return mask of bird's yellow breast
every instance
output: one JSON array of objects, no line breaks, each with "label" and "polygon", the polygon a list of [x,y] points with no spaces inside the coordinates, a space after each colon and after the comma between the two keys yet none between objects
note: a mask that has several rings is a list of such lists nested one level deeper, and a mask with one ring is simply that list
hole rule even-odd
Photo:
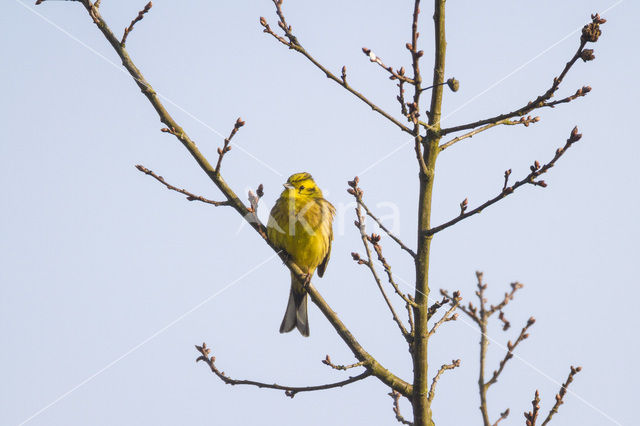
[{"label": "bird's yellow breast", "polygon": [[282,248],[291,256],[293,261],[308,273],[313,273],[329,252],[332,238],[332,221],[335,210],[329,202],[322,198],[287,196],[285,191],[272,209],[268,224],[268,237],[277,247]]}]

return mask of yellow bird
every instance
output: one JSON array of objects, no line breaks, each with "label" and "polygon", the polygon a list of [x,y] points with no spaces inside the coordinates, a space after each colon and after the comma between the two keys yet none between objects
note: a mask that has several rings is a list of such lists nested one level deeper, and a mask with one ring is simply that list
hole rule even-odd
[{"label": "yellow bird", "polygon": [[[268,238],[276,247],[284,250],[290,257],[307,275],[307,283],[316,269],[320,278],[324,274],[329,260],[333,236],[332,223],[335,212],[333,205],[323,198],[322,192],[308,172],[292,174],[284,185],[285,188],[271,211],[267,227]],[[280,333],[285,333],[297,328],[304,337],[309,336],[309,326],[307,312],[307,295],[304,282],[295,277],[292,272],[290,294],[284,318],[280,327]]]}]

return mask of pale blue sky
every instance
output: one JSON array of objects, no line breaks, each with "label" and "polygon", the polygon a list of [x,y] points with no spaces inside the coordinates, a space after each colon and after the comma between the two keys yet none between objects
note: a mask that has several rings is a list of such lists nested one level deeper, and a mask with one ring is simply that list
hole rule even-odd
[{"label": "pale blue sky", "polygon": [[[325,383],[347,377],[320,364],[327,353],[340,364],[354,359],[315,306],[310,308],[311,338],[277,333],[289,291],[288,272],[232,209],[190,203],[138,172],[133,166],[142,163],[177,185],[218,200],[220,195],[177,140],[160,132],[161,124],[81,5],[54,1],[35,7],[33,1],[5,0],[0,8],[2,67],[0,175],[3,185],[0,219],[0,424],[59,425],[171,425],[196,424],[249,425],[395,424],[387,389],[373,378],[346,388],[287,398],[281,392],[223,385],[204,365],[196,365],[194,345],[205,341],[213,348],[219,367],[233,377],[300,385]],[[636,1],[595,0],[500,2],[448,1],[448,49],[447,76],[461,80],[460,92],[445,92],[444,125],[464,123],[518,107],[545,90],[578,46],[579,30],[592,13],[617,5],[603,16],[609,20],[595,49],[596,61],[575,66],[558,95],[569,94],[587,83],[594,89],[586,98],[538,114],[543,120],[534,126],[501,128],[472,138],[446,151],[439,159],[433,217],[436,224],[457,215],[459,202],[468,196],[472,207],[500,190],[503,170],[512,167],[515,178],[527,174],[529,163],[550,159],[576,124],[584,136],[545,178],[549,188],[529,188],[436,237],[432,265],[433,288],[460,289],[468,302],[473,298],[476,269],[484,270],[490,295],[497,300],[515,279],[526,286],[506,312],[514,327],[507,334],[494,327],[491,335],[501,344],[514,337],[530,314],[539,320],[489,396],[493,417],[509,406],[512,414],[502,425],[520,425],[536,388],[541,390],[543,412],[549,410],[571,364],[584,366],[553,425],[632,425],[637,418],[632,400],[639,377],[634,361],[639,358],[637,302],[638,214],[637,76],[640,69],[635,42],[640,7]],[[399,211],[399,234],[414,247],[417,177],[414,151],[406,136],[325,77],[307,61],[262,33],[257,17],[264,16],[276,27],[272,1],[155,1],[151,13],[135,29],[126,43],[131,55],[155,89],[174,103],[166,106],[211,160],[238,116],[247,120],[223,166],[224,177],[239,194],[264,183],[263,216],[268,212],[289,173],[311,171],[328,198],[339,207],[350,204],[345,182],[359,173],[367,201],[385,215],[392,201]],[[393,66],[410,65],[404,45],[409,36],[411,2],[325,0],[320,2],[285,1],[285,12],[303,46],[336,73],[346,63],[351,84],[398,116],[395,85],[360,53],[365,45]],[[342,210],[346,232],[337,232],[329,269],[315,284],[368,351],[403,378],[411,379],[410,357],[369,275],[351,261],[350,251],[362,251],[350,209]],[[441,378],[433,408],[438,426],[479,425],[477,385],[478,332],[461,321],[444,326],[430,345],[433,367],[460,357],[463,366]],[[102,13],[119,34],[145,2],[103,0]],[[421,29],[424,74],[432,68],[432,2],[424,2]],[[399,280],[412,281],[411,261],[385,237],[382,244]],[[490,348],[490,372],[503,353],[495,343]]]}]

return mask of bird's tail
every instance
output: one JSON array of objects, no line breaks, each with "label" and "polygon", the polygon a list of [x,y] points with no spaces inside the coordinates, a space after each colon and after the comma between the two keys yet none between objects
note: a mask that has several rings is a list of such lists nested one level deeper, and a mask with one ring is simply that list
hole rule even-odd
[{"label": "bird's tail", "polygon": [[307,311],[307,294],[302,283],[291,273],[291,289],[285,315],[280,327],[280,333],[284,333],[292,331],[295,327],[305,337],[309,337],[309,327]]}]

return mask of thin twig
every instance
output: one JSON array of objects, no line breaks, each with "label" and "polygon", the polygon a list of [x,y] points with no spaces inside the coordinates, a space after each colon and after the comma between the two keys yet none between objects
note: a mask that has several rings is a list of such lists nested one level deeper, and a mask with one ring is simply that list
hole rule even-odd
[{"label": "thin twig", "polygon": [[580,366],[576,367],[571,366],[570,372],[565,383],[563,383],[559,392],[555,398],[556,402],[543,422],[541,426],[546,426],[551,420],[553,416],[557,413],[559,408],[564,402],[564,398],[566,394],[568,386],[572,383],[575,375],[583,369]]},{"label": "thin twig", "polygon": [[403,242],[388,229],[377,216],[375,216],[364,202],[362,196],[363,192],[359,186],[359,179],[356,175],[353,180],[348,182],[350,189],[346,190],[350,193],[349,194],[353,195],[357,203],[361,205],[367,215],[373,219],[381,229],[405,251],[411,255],[414,259],[416,257],[416,253]]},{"label": "thin twig", "polygon": [[393,411],[395,415],[396,420],[400,423],[408,426],[412,426],[415,424],[410,421],[405,419],[401,414],[399,406],[399,402],[401,394],[394,390],[388,394],[393,400]]},{"label": "thin twig", "polygon": [[398,296],[403,299],[406,305],[412,306],[416,306],[415,302],[408,298],[408,295],[404,294],[400,289],[398,285],[395,281],[392,274],[391,267],[388,263],[382,252],[382,248],[379,243],[380,239],[380,236],[376,234],[372,234],[367,238],[372,245],[379,261],[382,265],[387,275],[388,281],[391,285]]},{"label": "thin twig", "polygon": [[[479,324],[479,318],[475,309],[471,303],[469,303],[469,308],[462,305],[459,305],[457,309],[462,311],[470,318],[475,322]],[[440,289],[440,294],[447,300],[443,302],[445,303],[439,302],[435,303],[440,303],[440,307],[443,304],[450,303],[454,296],[450,296],[447,290]]]},{"label": "thin twig", "polygon": [[292,398],[298,393],[330,389],[344,386],[364,379],[372,375],[371,371],[366,371],[359,375],[338,382],[321,385],[300,387],[296,386],[289,386],[265,383],[251,380],[242,380],[232,379],[218,369],[215,364],[215,357],[210,355],[211,350],[203,342],[202,346],[196,345],[196,348],[202,355],[196,359],[196,362],[203,361],[208,365],[213,373],[221,379],[224,383],[232,385],[249,385],[258,387],[285,391],[285,395]]},{"label": "thin twig", "polygon": [[367,236],[364,222],[364,218],[361,211],[360,204],[357,204],[355,209],[357,218],[355,222],[356,227],[358,228],[360,233],[362,242],[367,256],[367,260],[359,263],[366,265],[371,272],[374,279],[392,315],[393,320],[395,321],[405,339],[410,340],[410,336],[395,310],[384,288],[373,263],[371,251],[369,246],[371,237]]},{"label": "thin twig", "polygon": [[368,99],[361,93],[356,90],[347,83],[346,79],[337,76],[316,60],[300,43],[297,38],[292,32],[292,27],[286,22],[282,8],[282,0],[273,0],[279,20],[278,24],[284,33],[287,39],[280,36],[273,31],[264,17],[260,17],[260,23],[264,28],[264,32],[269,34],[291,49],[300,53],[324,73],[326,77],[331,79],[361,100],[375,111],[393,123],[403,131],[413,135],[411,130],[388,113]]},{"label": "thin twig", "polygon": [[428,394],[428,401],[431,402],[435,395],[435,391],[436,385],[441,376],[446,370],[450,370],[459,367],[461,364],[461,359],[456,359],[458,360],[453,360],[451,364],[443,364],[440,368],[437,373],[434,377]]},{"label": "thin twig", "polygon": [[[125,28],[124,33],[120,42],[120,43],[124,48],[126,41],[129,34],[133,29],[136,23],[137,23],[143,19],[145,14],[149,12],[153,5],[151,1],[145,5],[144,9],[140,10],[137,16],[130,23],[129,27]],[[100,6],[99,2],[95,2],[98,3],[93,5],[96,9]]]},{"label": "thin twig", "polygon": [[535,426],[538,416],[540,408],[539,402],[540,404],[539,392],[537,389],[535,392],[534,398],[531,402],[532,406],[532,411],[526,412],[524,414],[526,421],[526,426]]},{"label": "thin twig", "polygon": [[506,364],[513,356],[513,353],[518,344],[529,337],[528,330],[535,322],[535,318],[530,317],[526,324],[521,331],[518,337],[514,343],[508,342],[507,345],[508,350],[504,358],[500,361],[498,370],[494,371],[492,377],[489,381],[485,383],[485,387],[488,388],[492,385],[496,383]]},{"label": "thin twig", "polygon": [[407,107],[404,94],[405,94],[404,87],[404,81],[399,81],[397,85],[399,90],[399,93],[396,99],[397,99],[400,104],[401,112],[403,116],[407,117],[407,119],[409,119],[408,114]]},{"label": "thin twig", "polygon": [[430,338],[443,323],[454,320],[453,321],[457,320],[457,314],[451,315],[457,308],[459,304],[462,299],[459,295],[459,292],[454,292],[454,299],[451,300],[450,308],[447,310],[440,320],[435,323],[432,328],[429,332],[429,336]]},{"label": "thin twig", "polygon": [[184,189],[178,188],[166,182],[163,177],[156,174],[152,171],[145,167],[141,165],[134,166],[140,171],[152,177],[161,183],[167,188],[173,191],[183,194],[187,196],[187,200],[192,201],[199,201],[216,206],[227,206],[231,205],[229,201],[214,201],[192,193]]},{"label": "thin twig", "polygon": [[491,305],[486,311],[487,316],[493,315],[497,311],[501,311],[508,303],[514,299],[516,292],[524,287],[524,285],[518,282],[514,282],[510,284],[511,290],[510,292],[505,293],[503,300],[499,304],[495,305]]},{"label": "thin twig", "polygon": [[407,294],[407,298],[412,302],[412,304],[407,303],[405,305],[407,312],[408,317],[408,321],[410,328],[409,327],[409,332],[411,336],[414,336],[415,327],[414,318],[413,305],[411,305],[416,303],[415,302],[413,298],[410,294]]},{"label": "thin twig", "polygon": [[333,364],[328,354],[326,357],[322,362],[324,364],[336,370],[347,370],[353,368],[364,366],[365,366],[366,362],[362,361],[348,365],[341,365]]},{"label": "thin twig", "polygon": [[245,122],[238,118],[235,123],[233,128],[230,134],[224,141],[223,147],[217,149],[218,155],[219,155],[217,163],[215,169],[215,173],[219,174],[222,160],[225,154],[231,150],[230,142],[239,129],[245,125]]},{"label": "thin twig", "polygon": [[[389,283],[391,284],[395,292],[408,306],[418,306],[402,292],[393,277],[390,266],[383,255],[381,246],[379,244],[380,236],[373,234],[369,236],[365,234],[363,237],[374,247],[378,259],[383,266],[388,278]],[[358,215],[358,219],[355,224],[360,228],[364,228],[364,216],[359,215],[361,205],[366,211],[368,210],[362,201],[363,191],[358,185],[360,179],[356,176],[352,181],[347,181],[350,188],[346,191],[350,194],[353,195],[357,203],[357,207],[356,211]],[[414,253],[385,228],[381,226],[381,228],[403,248],[411,254]],[[352,258],[360,264],[368,264],[362,260],[352,252]],[[380,225],[380,221],[371,214],[370,216]]]},{"label": "thin twig", "polygon": [[385,70],[390,73],[390,80],[397,80],[411,84],[414,84],[413,79],[406,77],[404,67],[402,67],[395,72],[392,66],[387,66],[383,63],[381,58],[374,53],[369,48],[363,47],[362,50],[365,55],[369,58],[370,62],[376,63]]},{"label": "thin twig", "polygon": [[[551,86],[547,91],[526,105],[509,113],[503,114],[471,123],[447,128],[441,130],[441,135],[445,135],[454,132],[471,129],[500,121],[506,119],[518,116],[523,116],[536,109],[544,107],[553,106],[558,103],[546,103],[552,98],[562,82],[564,78],[579,58],[586,62],[593,59],[593,52],[589,49],[584,49],[588,42],[596,42],[601,34],[599,26],[607,21],[600,18],[599,15],[592,15],[592,22],[583,27],[580,44],[576,52],[563,69],[558,77],[555,77]],[[574,95],[573,99],[565,98],[564,102],[567,102],[578,97]],[[583,96],[589,91],[587,91],[579,96]]]},{"label": "thin twig", "polygon": [[504,412],[500,413],[500,417],[494,422],[492,426],[496,426],[503,420],[507,418],[510,413],[510,409],[508,407]]},{"label": "thin twig", "polygon": [[546,164],[541,167],[536,161],[537,166],[531,166],[532,171],[526,177],[512,185],[503,189],[498,195],[475,208],[464,213],[449,221],[426,231],[426,235],[430,236],[447,228],[457,223],[462,220],[481,212],[488,207],[496,203],[511,194],[517,189],[527,184],[531,184],[537,186],[545,187],[548,185],[543,181],[536,181],[535,179],[546,172],[553,167],[560,157],[576,142],[583,136],[579,132],[576,126],[572,132],[564,147],[557,149],[554,157]]},{"label": "thin twig", "polygon": [[484,126],[473,130],[463,135],[457,137],[447,142],[440,145],[439,149],[442,151],[454,144],[465,139],[470,138],[477,134],[499,125],[517,125],[521,124],[527,127],[532,123],[540,122],[540,117],[537,116],[532,118],[529,116],[523,117],[519,120],[512,120],[509,118],[493,123],[488,124]]}]

